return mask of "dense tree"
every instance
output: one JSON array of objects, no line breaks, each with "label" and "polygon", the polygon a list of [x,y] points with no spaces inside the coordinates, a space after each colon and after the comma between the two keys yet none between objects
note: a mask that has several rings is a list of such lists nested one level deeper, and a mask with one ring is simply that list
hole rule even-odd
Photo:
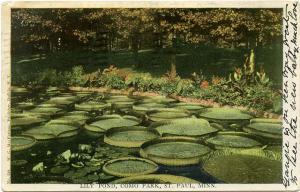
[{"label": "dense tree", "polygon": [[28,44],[34,46],[35,49],[47,47],[51,51],[58,48],[59,44],[63,47],[68,48],[84,44],[91,44],[99,34],[106,34],[107,42],[107,49],[112,49],[121,47],[136,50],[142,47],[145,39],[152,40],[154,46],[163,47],[172,46],[173,38],[179,38],[181,42],[186,43],[212,42],[224,46],[236,46],[241,43],[250,47],[267,44],[280,38],[281,32],[281,10],[271,9],[14,9],[12,12],[13,41],[20,46]]}]

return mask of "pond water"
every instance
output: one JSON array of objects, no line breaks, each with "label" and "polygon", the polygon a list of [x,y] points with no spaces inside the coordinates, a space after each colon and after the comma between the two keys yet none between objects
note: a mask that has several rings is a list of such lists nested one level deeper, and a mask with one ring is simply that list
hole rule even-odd
[{"label": "pond water", "polygon": [[[272,137],[272,130],[263,137],[259,134],[245,132],[243,128],[251,121],[245,123],[245,119],[239,120],[233,115],[230,119],[223,120],[210,118],[205,121],[200,121],[199,129],[208,129],[208,131],[184,131],[190,128],[197,129],[197,121],[193,121],[189,126],[190,119],[199,118],[199,113],[205,113],[200,106],[196,111],[194,106],[178,109],[174,103],[179,102],[169,98],[159,97],[146,98],[109,95],[104,95],[100,93],[70,92],[55,89],[50,91],[42,90],[34,93],[25,91],[17,91],[12,93],[12,126],[20,117],[25,118],[34,116],[46,119],[43,123],[33,124],[22,123],[12,127],[12,139],[17,136],[28,135],[31,129],[41,125],[40,132],[29,136],[37,138],[37,142],[31,147],[19,150],[13,150],[11,154],[11,183],[107,183],[117,180],[119,176],[110,174],[102,169],[104,164],[115,159],[127,157],[145,158],[157,164],[158,168],[152,174],[165,174],[186,177],[202,183],[225,183],[224,179],[220,180],[213,172],[209,173],[202,166],[208,161],[212,167],[212,161],[209,161],[211,154],[228,156],[228,152],[222,152],[232,149],[231,153],[243,156],[239,159],[233,159],[239,167],[239,161],[242,167],[246,170],[243,158],[245,154],[249,155],[254,158],[270,160],[278,167],[273,170],[265,170],[261,167],[256,168],[263,173],[268,172],[269,179],[265,182],[263,178],[256,180],[248,176],[244,180],[239,178],[238,182],[281,183],[281,159],[277,157],[281,152],[281,141],[280,136]],[[165,127],[172,126],[172,120],[179,118],[183,119],[182,128],[179,123],[175,121],[178,132],[174,131],[162,134],[152,130],[150,137],[139,134],[126,135],[126,128],[135,126],[134,131],[153,129],[161,124]],[[144,146],[134,142],[147,140],[145,147],[149,148],[158,143],[163,146],[166,141],[169,146],[161,151],[155,148],[149,151],[158,151],[156,155],[162,155],[158,158],[140,153]],[[62,136],[63,125],[68,123],[77,127],[76,132],[69,131],[67,135]],[[223,137],[220,146],[206,142],[207,138],[217,137],[220,133]],[[185,151],[175,150],[169,142],[180,142],[187,143]],[[62,126],[61,130],[48,130],[49,123],[55,119]],[[53,107],[63,109],[55,114],[47,114],[48,103]],[[75,114],[74,119],[81,115],[87,117],[75,124],[69,116]],[[190,159],[195,151],[205,151],[200,158]],[[246,143],[244,137],[257,141],[259,147]],[[172,150],[171,156],[167,159],[163,158],[163,150]],[[233,145],[230,141],[227,147],[226,135],[236,138]],[[150,118],[161,112],[171,114],[157,118]],[[108,137],[119,131],[123,123],[125,130],[121,134]],[[158,103],[163,105],[152,105],[148,108],[144,108],[146,102]],[[30,113],[36,108],[43,108],[44,113]],[[100,105],[95,106],[95,102],[109,104],[104,107]],[[243,154],[239,152],[250,150],[254,151]],[[175,138],[179,136],[190,136],[187,138]],[[52,139],[41,139],[46,135]],[[142,138],[130,138],[142,135]],[[67,120],[63,122],[63,118],[68,116]],[[230,179],[225,182],[236,182]],[[205,146],[205,150],[197,147]],[[63,102],[56,98],[63,98]],[[106,140],[110,139],[110,146]],[[182,160],[176,157],[187,158]],[[85,107],[79,107],[83,103]],[[69,97],[66,102],[65,97]],[[181,115],[186,112],[186,116]],[[218,165],[213,165],[217,169]],[[213,127],[216,123],[218,126]],[[114,139],[121,139],[112,141]]]}]

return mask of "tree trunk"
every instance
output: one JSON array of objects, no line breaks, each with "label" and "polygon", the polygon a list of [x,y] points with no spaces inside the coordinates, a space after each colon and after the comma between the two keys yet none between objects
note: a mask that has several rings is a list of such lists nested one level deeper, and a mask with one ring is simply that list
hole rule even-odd
[{"label": "tree trunk", "polygon": [[49,40],[49,50],[52,54],[53,50],[53,44],[51,40]]},{"label": "tree trunk", "polygon": [[169,75],[171,80],[175,80],[176,76],[177,76],[176,65],[176,55],[177,54],[173,53],[171,55],[171,66],[170,73]]}]

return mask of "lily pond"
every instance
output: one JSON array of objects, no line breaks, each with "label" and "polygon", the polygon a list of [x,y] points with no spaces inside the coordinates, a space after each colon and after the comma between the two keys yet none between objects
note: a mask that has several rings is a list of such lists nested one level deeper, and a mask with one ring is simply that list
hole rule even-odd
[{"label": "lily pond", "polygon": [[171,98],[160,96],[147,97],[106,94],[92,92],[64,90],[55,87],[34,91],[19,87],[13,87],[11,99],[11,183],[142,183],[281,183],[282,168],[281,161],[281,153],[282,131],[280,120],[256,117],[251,113],[232,108],[212,108],[190,103],[183,103]]}]

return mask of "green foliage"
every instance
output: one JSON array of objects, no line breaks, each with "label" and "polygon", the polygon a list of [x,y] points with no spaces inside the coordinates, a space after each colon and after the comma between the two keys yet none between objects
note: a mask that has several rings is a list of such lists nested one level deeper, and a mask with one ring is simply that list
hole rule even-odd
[{"label": "green foliage", "polygon": [[250,107],[261,110],[270,110],[279,113],[282,109],[280,101],[281,97],[274,89],[270,80],[262,68],[254,73],[249,73],[252,79],[248,79],[244,68],[238,69],[233,73],[229,79],[213,76],[210,78],[204,76],[202,72],[192,74],[190,79],[182,78],[177,75],[175,78],[169,78],[165,76],[161,77],[155,77],[148,73],[143,73],[128,71],[116,67],[112,65],[102,70],[99,69],[93,73],[85,74],[82,66],[75,66],[69,71],[60,71],[53,69],[46,69],[36,73],[26,73],[18,68],[14,69],[13,81],[22,85],[33,86],[37,85],[68,86],[82,86],[105,87],[116,89],[125,89],[129,88],[137,91],[148,92],[153,92],[170,95],[177,95],[214,101],[224,105],[237,105]]},{"label": "green foliage", "polygon": [[282,104],[283,106],[282,100],[282,96],[281,98],[278,94],[275,98],[274,100],[273,98],[273,108],[272,108],[275,113],[282,113],[282,108],[283,108]]},{"label": "green foliage", "polygon": [[[256,43],[264,45],[273,41],[277,38],[281,38],[281,26],[282,10],[278,9],[234,9],[230,8],[222,9],[174,9],[14,9],[12,12],[12,41],[14,49],[23,48],[23,51],[33,47],[35,50],[58,51],[62,49],[70,49],[84,45],[93,45],[98,37],[98,24],[101,23],[102,31],[106,32],[113,43],[115,40],[132,43],[131,48],[137,52],[140,40],[152,42],[152,48],[160,47],[164,46],[169,47],[174,46],[179,47],[184,44],[193,44],[205,41],[211,43],[226,47],[238,46],[238,43],[252,46]],[[120,47],[115,47],[112,44],[112,48],[119,49]],[[161,41],[153,45],[157,40]]]},{"label": "green foliage", "polygon": [[126,77],[125,82],[126,85],[140,91],[149,91],[153,88],[155,87],[155,83],[156,83],[154,78],[148,73],[139,73],[137,74],[131,74]]},{"label": "green foliage", "polygon": [[263,68],[261,67],[260,71],[256,73],[256,79],[257,83],[264,84],[262,85],[266,85],[268,84],[270,80],[266,75],[266,73],[265,73]]},{"label": "green foliage", "polygon": [[97,85],[99,86],[103,86],[116,89],[122,89],[126,87],[124,80],[116,74],[114,73],[109,73],[105,74],[102,74],[101,78],[99,80],[98,78]]},{"label": "green foliage", "polygon": [[73,66],[71,73],[70,78],[71,76],[69,83],[69,85],[80,86],[81,86],[85,84],[85,80],[83,78],[84,71],[82,66],[75,66],[74,68]]}]

